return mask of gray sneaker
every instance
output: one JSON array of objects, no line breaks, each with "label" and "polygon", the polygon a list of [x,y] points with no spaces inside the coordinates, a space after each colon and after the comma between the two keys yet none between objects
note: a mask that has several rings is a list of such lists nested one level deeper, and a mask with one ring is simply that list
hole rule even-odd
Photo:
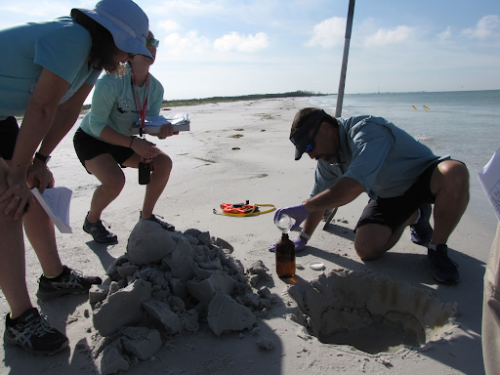
[{"label": "gray sneaker", "polygon": [[101,278],[92,276],[85,277],[80,273],[66,266],[63,266],[63,271],[61,275],[56,278],[49,279],[42,275],[39,280],[39,288],[36,296],[41,300],[52,300],[68,294],[87,294],[91,286],[95,284],[100,285],[102,282]]},{"label": "gray sneaker", "polygon": [[10,314],[7,314],[6,319],[4,337],[4,343],[8,345],[13,345],[21,347],[31,354],[46,355],[52,355],[62,350],[68,346],[69,342],[66,336],[54,328],[50,327],[44,316],[41,316],[36,308],[31,308],[14,320],[9,317]]}]

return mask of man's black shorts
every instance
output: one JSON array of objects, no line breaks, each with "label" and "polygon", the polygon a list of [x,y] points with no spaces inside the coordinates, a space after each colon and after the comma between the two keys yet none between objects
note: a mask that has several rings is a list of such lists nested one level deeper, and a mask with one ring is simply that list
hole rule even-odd
[{"label": "man's black shorts", "polygon": [[418,208],[424,204],[434,204],[435,198],[430,191],[430,183],[432,175],[437,165],[443,161],[451,159],[440,159],[431,165],[421,174],[416,182],[401,196],[390,198],[379,198],[375,200],[370,199],[367,205],[364,209],[356,226],[355,230],[364,225],[369,224],[378,224],[388,226],[394,231],[401,227]]},{"label": "man's black shorts", "polygon": [[130,148],[111,144],[100,140],[87,134],[80,127],[75,133],[73,140],[75,151],[82,165],[85,167],[85,161],[90,160],[102,154],[111,154],[115,161],[119,164],[121,168],[127,168],[122,164],[131,157],[135,152]]},{"label": "man's black shorts", "polygon": [[19,127],[17,121],[15,117],[10,116],[5,119],[0,121],[0,157],[6,160],[11,160],[13,155],[16,142],[19,131]]}]

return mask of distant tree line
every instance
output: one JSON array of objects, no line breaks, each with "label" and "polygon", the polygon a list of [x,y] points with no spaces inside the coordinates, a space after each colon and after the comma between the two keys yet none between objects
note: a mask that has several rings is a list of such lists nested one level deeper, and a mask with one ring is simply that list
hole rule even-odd
[{"label": "distant tree line", "polygon": [[162,103],[162,107],[167,107],[184,106],[206,104],[222,102],[243,101],[249,100],[272,99],[278,98],[299,97],[324,96],[329,94],[315,93],[308,91],[302,91],[298,90],[300,91],[281,93],[271,94],[257,94],[234,96],[218,96],[205,98],[193,99],[184,99],[164,100]]},{"label": "distant tree line", "polygon": [[[190,99],[185,99],[163,100],[162,107],[170,107],[185,106],[205,104],[210,104],[222,102],[227,102],[251,100],[270,99],[280,98],[299,97],[324,96],[332,94],[314,93],[310,91],[304,91],[300,90],[298,91],[273,94],[256,94],[236,96],[218,96],[206,98]],[[90,104],[86,104],[82,108],[83,113],[87,112],[91,106]]]}]

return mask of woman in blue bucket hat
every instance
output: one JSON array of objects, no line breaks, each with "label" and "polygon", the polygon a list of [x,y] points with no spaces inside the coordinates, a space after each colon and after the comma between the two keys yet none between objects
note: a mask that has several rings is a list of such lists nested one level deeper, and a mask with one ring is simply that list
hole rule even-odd
[{"label": "woman in blue bucket hat", "polygon": [[[76,121],[83,103],[102,71],[114,72],[137,54],[153,58],[145,45],[149,24],[147,16],[137,4],[129,0],[101,0],[94,9],[72,9],[70,15],[46,22],[32,22],[6,29],[0,30],[0,49],[6,53],[0,61],[0,286],[12,310],[6,317],[4,343],[19,346],[34,354],[53,354],[68,346],[68,338],[49,324],[32,305],[27,290],[25,278],[25,253],[23,235],[23,227],[39,259],[43,272],[39,280],[38,299],[49,300],[68,294],[86,294],[92,284],[101,284],[99,277],[86,277],[62,264],[58,254],[53,223],[33,197],[30,189],[36,187],[41,191],[54,185],[54,180],[47,166],[52,152]],[[24,117],[20,128],[15,116]]]}]

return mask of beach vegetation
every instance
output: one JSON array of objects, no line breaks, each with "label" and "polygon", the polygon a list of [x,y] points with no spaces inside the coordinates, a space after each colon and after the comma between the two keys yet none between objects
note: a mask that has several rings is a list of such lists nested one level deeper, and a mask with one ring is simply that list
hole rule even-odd
[{"label": "beach vegetation", "polygon": [[[162,108],[170,107],[189,106],[207,104],[214,104],[224,102],[246,101],[266,99],[274,99],[296,97],[308,97],[332,95],[328,94],[299,90],[298,91],[272,94],[257,94],[234,96],[217,96],[205,98],[181,99],[163,100],[162,104]],[[82,114],[87,112],[92,105],[87,104],[82,107]]]}]

